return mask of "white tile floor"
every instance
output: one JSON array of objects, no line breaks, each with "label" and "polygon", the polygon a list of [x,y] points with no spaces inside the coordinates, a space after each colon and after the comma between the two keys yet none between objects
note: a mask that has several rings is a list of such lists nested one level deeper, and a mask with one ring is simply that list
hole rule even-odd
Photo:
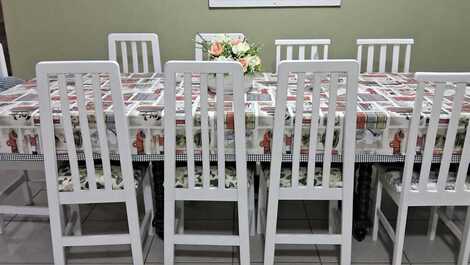
[{"label": "white tile floor", "polygon": [[[52,255],[48,219],[41,218],[10,216],[7,220],[5,232],[0,238],[0,264],[52,264]],[[439,235],[433,243],[425,236],[426,230],[428,209],[412,210],[408,223],[405,247],[404,264],[454,264],[459,245],[444,226],[440,225],[438,229]],[[186,232],[206,230],[231,234],[238,232],[234,218],[236,214],[234,205],[190,203],[186,208]],[[289,202],[281,204],[279,230],[295,232],[316,231],[327,229],[326,211],[328,206],[324,203]],[[84,205],[81,210],[84,233],[122,231],[126,229],[125,213],[120,205],[105,206],[101,205],[92,206]],[[335,247],[319,246],[278,246],[276,250],[276,264],[337,264],[338,251]],[[178,247],[176,253],[176,263],[181,264],[204,264],[219,265],[238,264],[238,248],[226,247]],[[69,264],[131,264],[129,247],[125,246],[72,248],[68,255]],[[391,243],[383,234],[381,240],[373,242],[369,236],[363,242],[353,241],[353,264],[389,264],[391,257]],[[157,237],[153,237],[145,250],[146,264],[163,264],[163,242]],[[251,252],[252,264],[262,265],[263,260],[263,242],[261,237],[257,236],[251,239]],[[34,185],[35,204],[46,205],[46,194],[41,185]],[[394,207],[387,207],[388,216],[393,216]],[[18,201],[20,197],[13,197],[9,200],[13,202]],[[460,212],[456,216],[463,216]]]}]

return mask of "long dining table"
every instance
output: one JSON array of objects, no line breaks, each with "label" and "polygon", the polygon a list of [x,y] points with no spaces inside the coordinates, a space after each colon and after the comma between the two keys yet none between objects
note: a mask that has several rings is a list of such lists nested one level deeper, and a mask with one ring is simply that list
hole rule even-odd
[{"label": "long dining table", "polygon": [[[409,124],[409,117],[412,113],[417,83],[412,73],[366,73],[359,76],[357,104],[356,161],[357,171],[354,210],[354,235],[359,241],[365,238],[369,225],[369,198],[371,185],[372,163],[399,163],[404,161],[404,150]],[[162,74],[152,73],[131,73],[121,75],[122,91],[126,107],[131,138],[129,140],[135,161],[164,161],[164,133],[163,120],[165,113],[163,98],[165,79]],[[0,161],[15,161],[20,164],[43,159],[39,130],[40,125],[38,96],[36,88],[36,80],[33,79],[0,93]],[[276,101],[277,75],[273,73],[263,73],[254,77],[252,85],[245,94],[246,116],[246,131],[247,157],[249,161],[270,162],[272,128]],[[283,161],[290,162],[293,139],[293,130],[297,84],[296,75],[289,77],[288,100],[285,135],[283,143]],[[106,122],[108,127],[108,141],[112,159],[118,160],[116,135],[114,129],[113,108],[107,75],[100,75]],[[58,160],[67,160],[66,145],[60,117],[61,113],[56,82],[52,82],[50,86],[55,125],[55,142]],[[339,80],[339,88],[336,106],[337,110],[333,148],[333,162],[342,162],[341,154],[343,117],[345,88],[341,86],[343,80]],[[434,162],[438,163],[444,144],[449,111],[452,107],[452,91],[445,94],[434,152]],[[311,86],[313,82],[307,78],[305,85],[302,139],[303,162],[307,161],[312,94]],[[225,147],[227,160],[235,159],[233,152],[233,130],[232,95],[228,94],[224,96],[225,110]],[[452,161],[458,164],[470,112],[470,96],[467,92],[463,107],[460,125]],[[192,79],[193,116],[195,149],[201,148],[200,133],[197,128],[200,124],[199,107],[199,77],[195,74]],[[177,150],[177,160],[185,161],[184,123],[184,116],[177,116],[176,146]],[[321,88],[320,113],[325,113],[328,108],[328,79],[326,75]],[[417,144],[418,148],[416,163],[421,162],[419,153],[423,150],[427,124],[425,117],[421,123]],[[93,95],[91,89],[87,90],[87,84],[91,84],[88,74],[84,79],[87,107],[91,116],[94,109]],[[85,158],[80,154],[81,138],[78,119],[72,119],[79,160]],[[183,111],[183,81],[181,78],[176,89],[177,107]],[[433,94],[430,88],[426,93],[423,112],[423,117],[431,111]],[[72,116],[77,110],[75,91],[71,83],[68,89]],[[96,158],[100,157],[99,143],[96,132],[91,125],[92,140]],[[210,120],[209,127],[214,129],[216,125],[213,112],[215,108],[212,101],[209,107]],[[321,140],[317,147],[317,161],[321,162],[323,156]],[[321,115],[319,134],[324,134],[325,115]],[[211,149],[216,150],[215,140],[210,143]],[[210,87],[210,96],[215,99]],[[217,157],[215,152],[211,159]],[[425,84],[430,87],[434,84]]]}]

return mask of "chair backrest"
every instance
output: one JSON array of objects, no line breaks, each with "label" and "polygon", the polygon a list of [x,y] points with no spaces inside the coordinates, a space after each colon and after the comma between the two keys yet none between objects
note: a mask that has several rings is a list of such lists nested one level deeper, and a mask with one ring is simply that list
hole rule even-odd
[{"label": "chair backrest", "polygon": [[8,70],[7,68],[5,56],[2,44],[0,44],[0,77],[7,77],[8,75]]},{"label": "chair backrest", "polygon": [[[277,68],[283,57],[286,60],[295,60],[294,55],[295,50],[297,50],[296,54],[297,60],[301,60],[312,59],[310,60],[324,59],[324,60],[328,59],[328,48],[331,43],[331,39],[279,39],[275,40],[276,52],[276,70]],[[285,56],[282,56],[284,47],[286,51]],[[321,59],[321,52],[323,55]]]},{"label": "chair backrest", "polygon": [[[422,153],[422,162],[419,168],[419,181],[417,186],[412,192],[425,192],[430,190],[431,175],[430,175],[438,128],[443,125],[447,130],[444,137],[445,141],[438,173],[437,183],[435,183],[436,191],[441,192],[450,190],[454,194],[462,192],[466,189],[465,185],[470,158],[470,133],[467,133],[467,128],[458,128],[468,123],[468,117],[462,117],[461,112],[464,104],[466,86],[470,81],[470,73],[416,73],[415,77],[419,82],[408,135],[405,165],[403,175],[403,185],[402,190],[411,192],[411,188],[414,164],[417,148],[418,133],[421,127],[427,125],[427,130],[425,133],[425,139],[424,150]],[[462,143],[462,154],[455,181],[455,187],[453,188],[446,185],[450,177],[449,171],[452,158],[456,144],[457,137],[464,138],[457,141]],[[451,97],[449,91],[454,91]],[[442,112],[444,108],[447,113]],[[451,105],[448,101],[452,101]]]},{"label": "chair backrest", "polygon": [[[309,61],[284,61],[279,64],[279,75],[274,122],[273,141],[272,152],[271,173],[270,177],[271,183],[279,183],[280,173],[282,160],[283,146],[285,131],[288,85],[292,75],[296,75],[296,90],[294,123],[292,130],[294,135],[292,151],[292,175],[290,189],[310,189],[319,188],[323,192],[331,190],[335,187],[330,187],[330,178],[334,137],[336,122],[341,119],[343,134],[342,148],[343,170],[343,189],[352,193],[354,175],[355,143],[358,73],[358,63],[354,60],[313,60]],[[303,136],[303,129],[309,130],[308,160],[306,185],[301,186],[299,182],[299,172],[301,157],[301,144]],[[317,146],[318,142],[323,142],[323,166],[321,180],[321,184],[315,184],[315,174],[316,154],[321,152]],[[326,124],[324,140],[319,134],[319,126]],[[327,102],[323,102],[320,95],[328,95]],[[327,110],[323,107],[325,103],[328,105]],[[341,110],[337,113],[337,104]],[[304,100],[308,94],[309,101]],[[338,92],[345,91],[345,95]],[[349,198],[345,194],[343,198]]]},{"label": "chair backrest", "polygon": [[204,52],[201,44],[200,43],[204,41],[212,41],[221,40],[226,37],[230,38],[231,39],[240,39],[244,41],[245,37],[243,33],[197,33],[195,37],[195,60],[198,61],[202,61],[206,59],[208,59],[208,54],[204,54]]},{"label": "chair backrest", "polygon": [[[238,181],[238,188],[247,185],[245,122],[245,108],[243,84],[243,71],[241,65],[237,62],[170,61],[165,66],[166,81],[164,102],[165,106],[165,187],[169,189],[175,187],[175,164],[176,154],[175,149],[176,119],[180,127],[184,125],[187,160],[188,190],[215,190],[210,183],[210,164],[212,160],[210,154],[210,140],[218,143],[216,148],[217,166],[217,189],[223,192],[226,188],[225,181],[226,160],[225,156],[226,152],[225,142],[227,130],[234,129],[233,137],[235,144],[235,168]],[[202,187],[196,187],[194,130],[200,130],[201,134]],[[231,107],[224,104],[224,79],[232,79],[233,95],[233,101]],[[176,106],[176,98],[177,76],[183,76],[184,100],[181,105]],[[208,93],[208,75],[215,75],[215,95]],[[209,116],[209,112],[215,113],[215,132],[209,132]],[[193,102],[192,93],[193,87],[201,91],[198,106]],[[200,75],[200,84],[192,84],[193,74]],[[184,112],[179,112],[177,117],[177,108],[182,109],[184,105]],[[196,117],[200,117],[198,124],[194,123]]]},{"label": "chair backrest", "polygon": [[[376,72],[374,66],[374,62],[375,46],[380,47],[379,63],[378,68],[378,72],[382,72],[382,73],[387,71],[387,58],[391,56],[387,56],[387,47],[392,47],[392,59],[391,68],[390,68],[392,73],[400,72],[400,61],[404,62],[403,63],[402,72],[408,73],[409,72],[411,57],[411,48],[414,43],[414,39],[358,39],[357,42],[358,48],[357,55],[357,59],[360,64],[360,71],[361,73],[362,58],[363,58],[362,53],[363,45],[368,47],[367,51],[366,70],[365,72]],[[404,58],[400,53],[400,47],[405,45],[405,50],[404,59],[400,60],[400,57]]]},{"label": "chair backrest", "polygon": [[[125,201],[127,197],[116,195],[123,192],[135,189],[129,141],[129,131],[121,89],[119,66],[116,62],[108,61],[73,61],[71,62],[44,62],[38,63],[36,68],[40,106],[40,116],[41,138],[43,144],[48,196],[57,195],[58,203],[87,203],[98,202],[106,195],[108,202],[115,201]],[[55,136],[63,128],[70,171],[71,188],[64,191],[58,191],[58,166],[56,154]],[[124,189],[113,189],[113,184],[106,123],[114,119],[115,130],[120,158],[121,173]],[[101,157],[102,175],[95,171],[96,167],[93,152],[92,142],[98,142],[98,146]],[[112,98],[112,118],[105,108],[102,98],[104,93],[110,90]],[[80,173],[77,149],[83,149],[85,160],[86,172]],[[103,178],[103,189],[97,187],[97,178]],[[82,187],[84,174],[89,187]],[[81,147],[77,147],[77,137],[81,143]],[[92,137],[98,137],[97,141],[92,141]],[[97,132],[92,136],[90,131]],[[79,127],[79,133],[75,132]]]},{"label": "chair backrest", "polygon": [[[128,54],[128,46],[130,45],[132,60],[132,65],[133,67],[131,72],[136,73],[145,73],[152,72],[161,73],[162,71],[160,55],[159,40],[158,35],[154,33],[112,33],[108,35],[108,44],[109,60],[116,61],[120,58],[120,63],[123,73],[129,73]],[[119,58],[118,56],[118,44],[119,44],[121,53]],[[148,44],[150,44],[151,51],[151,55],[149,55]],[[149,63],[149,59],[151,59],[151,63]],[[149,67],[152,66],[152,69]]]}]

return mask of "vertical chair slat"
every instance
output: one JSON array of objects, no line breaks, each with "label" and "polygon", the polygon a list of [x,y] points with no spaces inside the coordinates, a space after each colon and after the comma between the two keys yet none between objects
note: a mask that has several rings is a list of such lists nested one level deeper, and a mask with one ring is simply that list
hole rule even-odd
[{"label": "vertical chair slat", "polygon": [[[439,123],[439,115],[441,111],[442,101],[444,93],[445,88],[442,84],[438,84],[435,91],[435,95],[433,99],[434,104],[433,104],[431,112],[431,119],[430,119],[426,135],[425,146],[422,161],[420,172],[419,185],[419,190],[423,191],[427,189],[427,186],[431,167],[437,131]],[[423,87],[425,85],[419,84]]]},{"label": "vertical chair slat", "polygon": [[200,80],[201,96],[200,100],[201,118],[201,131],[202,153],[202,160],[203,170],[202,174],[203,180],[203,184],[204,188],[210,188],[210,176],[209,145],[209,140],[208,117],[208,103],[207,78],[207,74],[201,74]]},{"label": "vertical chair slat", "polygon": [[[101,157],[103,169],[103,174],[105,185],[105,189],[110,190],[112,189],[112,180],[110,160],[109,154],[109,150],[106,130],[105,115],[103,107],[101,90],[99,77],[98,74],[93,74],[92,79],[92,87],[94,91],[95,108],[96,116],[96,123],[98,131],[99,142],[100,142]],[[96,184],[96,179],[92,182]]]},{"label": "vertical chair slat", "polygon": [[[148,54],[147,42],[143,41],[141,45],[142,51],[143,67],[143,71],[144,73],[148,73],[149,71]],[[153,70],[156,71],[156,69]]]},{"label": "vertical chair slat", "polygon": [[[278,45],[276,47],[276,66],[277,68],[281,60],[281,47],[282,46]],[[275,70],[278,71],[278,69]]]},{"label": "vertical chair slat", "polygon": [[305,47],[306,46],[302,45],[300,46],[299,47],[299,52],[298,56],[299,60],[304,60],[305,58]]},{"label": "vertical chair slat", "polygon": [[[416,155],[416,145],[418,130],[422,107],[424,92],[424,84],[419,82],[416,92],[415,104],[413,109],[413,113],[411,119],[409,133],[406,145],[407,147],[405,157],[405,162],[403,174],[403,178],[402,191],[406,192],[410,190],[414,164]],[[421,185],[421,181],[419,184]]]},{"label": "vertical chair slat", "polygon": [[328,53],[329,55],[328,48],[329,50],[329,45],[324,45],[323,52],[323,59],[326,60],[328,59]]},{"label": "vertical chair slat", "polygon": [[446,139],[439,172],[437,187],[438,191],[444,191],[446,184],[448,176],[450,164],[455,144],[455,142],[463,101],[464,96],[465,94],[466,84],[462,83],[458,83],[456,87],[456,92],[454,95],[454,101],[452,107],[452,111],[451,116],[446,135]]},{"label": "vertical chair slat", "polygon": [[318,49],[317,45],[312,45],[311,50],[311,60],[314,60],[319,58],[318,53]]},{"label": "vertical chair slat", "polygon": [[129,72],[128,65],[127,48],[127,43],[124,41],[123,41],[119,44],[121,44],[121,48],[122,64],[124,74]]},{"label": "vertical chair slat", "polygon": [[67,148],[72,181],[74,191],[81,190],[80,181],[80,175],[78,167],[77,155],[72,125],[70,114],[70,108],[68,96],[67,91],[66,79],[64,74],[58,74],[58,85],[60,96],[63,123]]},{"label": "vertical chair slat", "polygon": [[293,156],[292,161],[292,187],[294,188],[298,186],[299,182],[299,175],[300,157],[302,133],[303,114],[304,98],[305,73],[298,73],[297,76],[298,80],[297,85],[296,109],[294,128]]},{"label": "vertical chair slat", "polygon": [[312,112],[310,129],[309,150],[309,156],[307,178],[307,186],[311,187],[314,186],[315,169],[316,165],[317,140],[318,136],[319,116],[320,95],[321,85],[321,78],[317,73],[314,77],[312,88],[313,89],[312,96]]},{"label": "vertical chair slat", "polygon": [[218,189],[225,189],[225,124],[224,119],[225,121],[224,104],[224,75],[220,73],[216,73],[216,112],[217,126],[216,124],[217,130],[217,146],[218,168]]},{"label": "vertical chair slat", "polygon": [[397,73],[398,71],[399,63],[400,45],[393,45],[393,49],[392,66],[392,73]]},{"label": "vertical chair slat", "polygon": [[411,44],[409,44],[406,46],[405,57],[404,68],[404,72],[407,73],[409,72],[411,56]]},{"label": "vertical chair slat", "polygon": [[137,44],[135,41],[132,41],[131,44],[132,55],[133,67],[133,71],[136,73],[140,72],[139,71],[139,63],[138,59]]},{"label": "vertical chair slat", "polygon": [[470,133],[467,126],[466,130],[464,144],[462,148],[462,150],[461,159],[459,164],[455,186],[457,192],[463,192],[465,188],[465,184],[470,161]]},{"label": "vertical chair slat", "polygon": [[189,73],[184,73],[184,98],[185,120],[186,147],[187,158],[188,178],[188,188],[195,188],[195,173],[194,152],[193,119],[192,94],[192,75]]},{"label": "vertical chair slat", "polygon": [[367,72],[373,72],[374,56],[374,47],[373,45],[369,45],[368,47],[367,64]]},{"label": "vertical chair slat", "polygon": [[337,87],[339,75],[336,73],[331,74],[329,93],[329,97],[328,108],[326,133],[324,148],[325,148],[324,153],[322,179],[322,184],[324,188],[329,188],[330,184],[329,181],[331,165],[332,155],[332,148],[333,144],[335,123],[336,109]]},{"label": "vertical chair slat", "polygon": [[287,46],[286,56],[286,60],[292,60],[293,56],[293,46],[289,45],[290,46]]},{"label": "vertical chair slat", "polygon": [[357,54],[357,59],[359,66],[359,72],[361,72],[362,58],[362,45],[358,45]]},{"label": "vertical chair slat", "polygon": [[83,79],[81,74],[75,74],[75,89],[77,96],[77,100],[79,119],[80,125],[81,135],[83,139],[83,147],[86,160],[86,167],[88,179],[90,176],[94,176],[93,179],[96,178],[91,141],[90,138],[90,133],[88,121],[88,113],[86,109],[86,101],[83,89]]},{"label": "vertical chair slat", "polygon": [[380,72],[385,72],[386,67],[387,53],[387,46],[385,45],[381,45],[380,48],[379,69]]}]

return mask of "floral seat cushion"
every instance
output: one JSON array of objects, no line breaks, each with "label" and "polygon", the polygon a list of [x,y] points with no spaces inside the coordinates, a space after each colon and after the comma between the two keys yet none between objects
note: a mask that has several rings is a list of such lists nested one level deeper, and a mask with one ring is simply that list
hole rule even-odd
[{"label": "floral seat cushion", "polygon": [[[235,165],[230,165],[225,167],[225,189],[236,189],[238,185],[238,182],[236,173],[236,169]],[[188,188],[188,175],[186,166],[176,166],[175,185],[176,188]],[[214,188],[218,187],[218,170],[217,166],[210,166],[210,173],[209,177],[210,187]],[[202,173],[203,169],[202,166],[195,166],[195,187],[203,187]],[[254,171],[248,167],[247,172],[247,176],[249,186],[253,183]]]},{"label": "floral seat cushion", "polygon": [[[384,174],[380,174],[380,178],[385,185],[389,185],[391,188],[397,192],[402,192],[402,181],[403,171],[398,169],[387,169]],[[437,190],[438,171],[431,171],[430,174],[427,185],[427,190]],[[449,175],[447,179],[445,190],[454,190],[456,181],[456,172],[449,172]],[[418,191],[419,187],[419,172],[413,172],[410,190],[413,191]],[[467,189],[468,189],[468,184],[465,184]]]},{"label": "floral seat cushion", "polygon": [[[64,192],[73,191],[73,185],[72,183],[70,166],[68,164],[64,164],[59,166],[58,173],[58,183],[59,191]],[[112,186],[113,190],[124,189],[124,185],[120,165],[111,165]],[[133,167],[134,174],[134,178],[137,186],[141,181],[145,174],[148,164],[144,163],[136,163]],[[95,164],[95,168],[96,182],[97,189],[105,189],[105,183],[102,165],[100,164]],[[88,190],[89,186],[86,169],[85,165],[79,165],[80,182],[81,190]]]},{"label": "floral seat cushion", "polygon": [[[292,170],[291,166],[281,167],[280,187],[285,188],[292,187]],[[340,188],[343,186],[342,177],[342,171],[340,168],[336,168],[332,167],[330,173],[330,188]],[[301,166],[299,169],[299,186],[307,186],[307,171],[308,171],[306,166]],[[322,167],[316,167],[315,169],[314,182],[314,186],[322,186]],[[270,176],[269,171],[269,167],[263,169],[264,175],[267,179],[268,186],[269,188],[269,178]]]}]

